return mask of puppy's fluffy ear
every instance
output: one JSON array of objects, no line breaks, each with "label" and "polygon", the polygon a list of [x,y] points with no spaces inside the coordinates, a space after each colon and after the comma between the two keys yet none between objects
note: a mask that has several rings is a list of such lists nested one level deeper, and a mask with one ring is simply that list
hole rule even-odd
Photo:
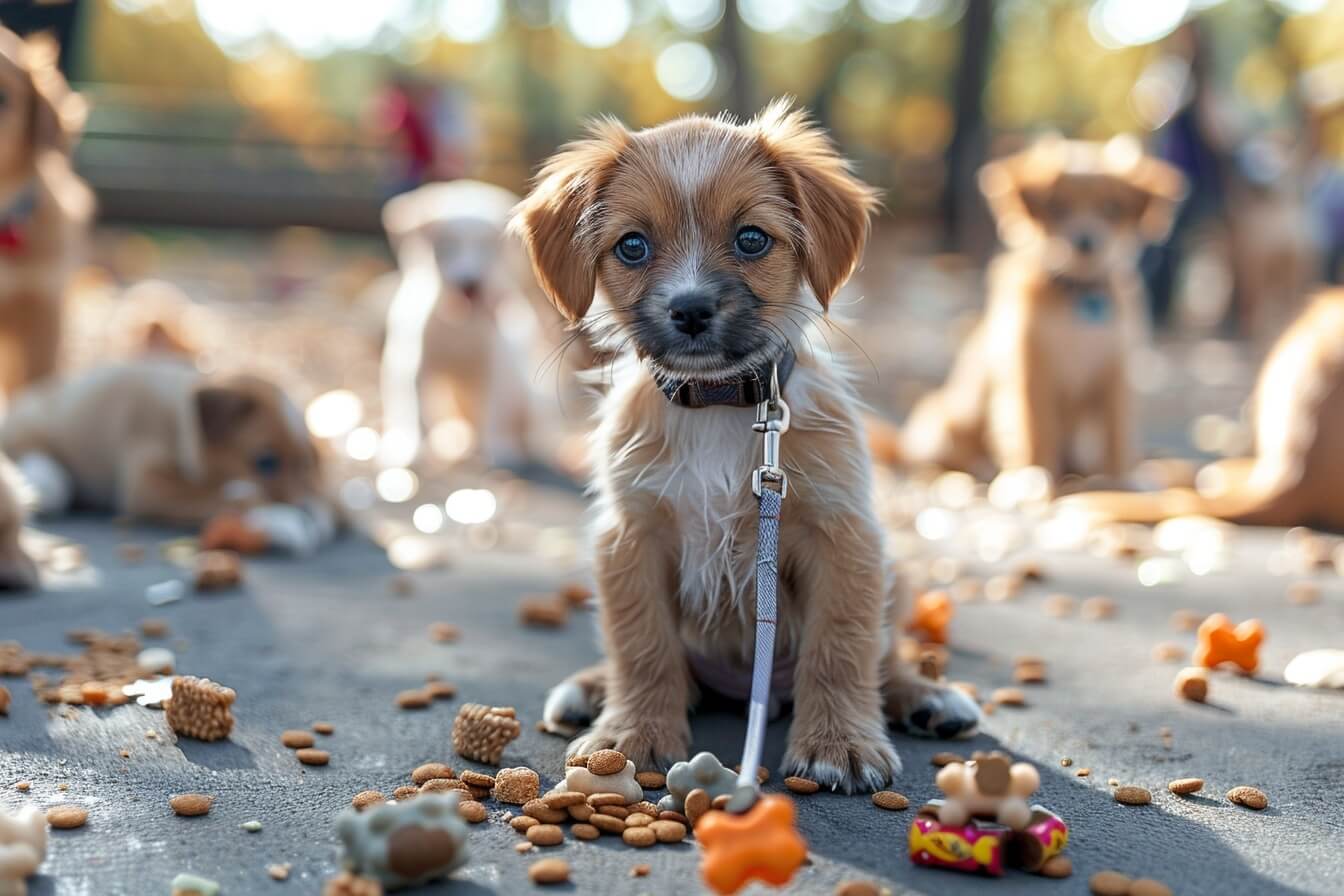
[{"label": "puppy's fluffy ear", "polygon": [[599,193],[631,136],[626,128],[612,118],[592,123],[586,138],[568,144],[544,164],[537,177],[533,190],[516,208],[509,228],[523,240],[540,285],[554,304],[570,322],[582,320],[594,299],[598,262],[603,248],[595,243],[591,218],[599,203]]},{"label": "puppy's fluffy ear", "polygon": [[54,38],[46,33],[38,33],[25,39],[23,52],[24,66],[28,71],[32,89],[31,136],[36,152],[53,149],[69,154],[81,134],[88,112],[87,102],[78,94],[71,91],[64,77],[57,67],[59,48]]},{"label": "puppy's fluffy ear", "polygon": [[225,386],[202,386],[195,392],[195,405],[202,433],[207,442],[218,442],[226,439],[257,410],[257,401],[255,397],[243,391]]},{"label": "puppy's fluffy ear", "polygon": [[1105,165],[1141,194],[1141,209],[1138,219],[1138,229],[1141,236],[1150,243],[1159,243],[1165,240],[1170,232],[1177,210],[1187,193],[1186,179],[1177,168],[1156,158],[1144,154],[1140,142],[1131,136],[1122,135],[1109,141],[1102,150]]},{"label": "puppy's fluffy ear", "polygon": [[995,221],[1002,241],[1011,249],[1033,239],[1038,230],[1038,222],[1045,210],[1050,190],[1066,164],[1067,144],[1061,136],[1051,134],[1040,138],[1025,150],[985,164],[978,173],[977,182]]},{"label": "puppy's fluffy ear", "polygon": [[800,110],[792,110],[788,99],[780,99],[768,106],[752,124],[768,156],[788,180],[788,186],[797,205],[802,228],[801,254],[804,274],[824,308],[852,273],[860,260],[870,228],[870,216],[879,207],[876,191],[853,176],[848,163],[837,151],[829,137]]}]

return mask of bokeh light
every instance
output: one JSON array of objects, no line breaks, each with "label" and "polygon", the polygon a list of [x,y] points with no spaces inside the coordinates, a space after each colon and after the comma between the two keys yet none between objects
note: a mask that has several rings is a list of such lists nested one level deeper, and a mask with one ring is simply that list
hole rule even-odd
[{"label": "bokeh light", "polygon": [[480,524],[492,520],[497,508],[497,501],[494,493],[487,489],[460,489],[450,494],[445,504],[447,516],[455,522],[466,525]]},{"label": "bokeh light", "polygon": [[660,86],[672,97],[685,101],[694,101],[706,97],[714,87],[716,79],[716,68],[713,56],[708,49],[699,43],[689,41],[671,44],[659,54],[654,68]]},{"label": "bokeh light", "polygon": [[368,461],[377,456],[380,443],[380,437],[377,431],[370,427],[358,427],[349,433],[345,442],[345,449],[348,456],[357,461]]},{"label": "bokeh light", "polygon": [[724,13],[724,0],[664,0],[664,10],[667,18],[683,31],[692,32],[705,31],[715,26],[721,20]]},{"label": "bokeh light", "polygon": [[451,40],[463,43],[474,43],[484,41],[497,31],[503,19],[503,9],[501,0],[441,0],[438,16],[438,25]]},{"label": "bokeh light", "polygon": [[312,435],[321,439],[333,439],[345,435],[359,425],[363,415],[363,407],[361,399],[353,392],[344,388],[327,392],[319,396],[308,404],[305,414],[305,422]]},{"label": "bokeh light", "polygon": [[738,11],[743,21],[754,30],[769,33],[782,31],[794,24],[801,14],[803,7],[802,0],[739,0]]},{"label": "bokeh light", "polygon": [[435,504],[422,504],[416,508],[412,516],[412,522],[416,529],[425,534],[433,534],[439,532],[444,524],[444,512]]},{"label": "bokeh light", "polygon": [[1167,36],[1181,24],[1190,8],[1189,0],[1098,0],[1091,10],[1089,25],[1093,37],[1103,46],[1114,48],[1148,44]]},{"label": "bokeh light", "polygon": [[578,42],[591,48],[605,48],[618,43],[626,34],[632,22],[632,12],[629,0],[570,0],[566,8],[565,20],[568,28]]},{"label": "bokeh light", "polygon": [[378,495],[385,501],[391,503],[402,503],[411,499],[418,490],[419,485],[418,478],[411,470],[403,468],[390,468],[380,472],[376,478],[375,485]]}]

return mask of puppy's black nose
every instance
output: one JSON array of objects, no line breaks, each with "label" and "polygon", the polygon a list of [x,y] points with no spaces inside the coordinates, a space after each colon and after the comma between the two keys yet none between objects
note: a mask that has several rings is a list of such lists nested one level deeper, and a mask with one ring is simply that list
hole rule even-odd
[{"label": "puppy's black nose", "polygon": [[669,316],[677,330],[687,335],[695,336],[705,331],[716,312],[715,303],[712,297],[704,293],[696,292],[688,292],[673,297],[669,303]]},{"label": "puppy's black nose", "polygon": [[1078,252],[1085,255],[1090,253],[1096,248],[1096,243],[1095,239],[1092,235],[1084,233],[1076,235],[1073,239],[1074,246]]}]

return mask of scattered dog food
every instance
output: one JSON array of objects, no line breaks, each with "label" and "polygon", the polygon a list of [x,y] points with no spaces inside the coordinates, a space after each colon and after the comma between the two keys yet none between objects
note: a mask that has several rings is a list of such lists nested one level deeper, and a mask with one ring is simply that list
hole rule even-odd
[{"label": "scattered dog food", "polygon": [[1169,622],[1172,629],[1178,632],[1194,632],[1198,627],[1204,618],[1190,609],[1178,609],[1172,613]]},{"label": "scattered dog food", "polygon": [[1039,873],[1048,878],[1060,879],[1070,877],[1074,871],[1070,857],[1063,855],[1056,855],[1045,861],[1040,869]]},{"label": "scattered dog food", "polygon": [[1287,593],[1287,599],[1290,604],[1301,606],[1313,605],[1319,602],[1321,597],[1321,589],[1316,583],[1308,581],[1299,581],[1290,586]]},{"label": "scattered dog food", "polygon": [[422,690],[434,700],[449,700],[455,698],[457,694],[457,690],[456,686],[449,683],[435,680],[428,681]]},{"label": "scattered dog food", "polygon": [[637,864],[631,868],[630,875],[633,878],[640,878],[648,876],[652,871],[652,866],[645,864]]},{"label": "scattered dog food", "polygon": [[[469,786],[489,789],[495,787],[497,780],[495,776],[468,769],[464,769],[459,776],[462,781]],[[530,771],[527,768],[522,771]]]},{"label": "scattered dog food", "polygon": [[230,551],[245,554],[257,554],[265,552],[269,546],[269,540],[266,533],[249,525],[241,514],[233,512],[226,512],[215,517],[206,524],[200,536],[200,545],[203,552],[222,551]]},{"label": "scattered dog food", "polygon": [[523,805],[538,797],[540,790],[540,779],[538,773],[527,767],[501,769],[493,779],[493,795],[497,802],[516,805]]},{"label": "scattered dog food", "polygon": [[259,833],[263,828],[262,823],[254,819],[241,823],[240,828],[245,831],[251,833]]},{"label": "scattered dog food", "polygon": [[1013,707],[1025,707],[1027,703],[1025,693],[1017,688],[1005,687],[994,690],[991,695],[991,702],[997,705]]},{"label": "scattered dog food", "polygon": [[536,885],[548,885],[565,883],[569,880],[570,872],[570,866],[565,860],[554,858],[540,860],[532,864],[528,869],[529,879]]},{"label": "scattered dog food", "polygon": [[1032,656],[1016,658],[1014,665],[1014,679],[1021,684],[1044,684],[1047,679],[1047,664],[1043,658]]},{"label": "scattered dog food", "polygon": [[601,831],[596,827],[587,823],[575,823],[570,828],[572,835],[581,840],[591,840],[598,839],[601,835]]},{"label": "scattered dog food", "polygon": [[1175,695],[1189,701],[1202,703],[1207,700],[1209,689],[1209,678],[1206,670],[1199,667],[1187,667],[1179,672],[1174,680],[1173,687]]},{"label": "scattered dog food", "polygon": [[452,734],[452,741],[455,751],[464,758],[491,765],[498,765],[505,747],[521,734],[521,728],[514,709],[510,707],[491,707],[475,703],[462,705],[455,719]]},{"label": "scattered dog food", "polygon": [[322,892],[322,896],[383,896],[384,890],[377,880],[352,874],[346,871],[327,881]]},{"label": "scattered dog food", "polygon": [[843,881],[837,885],[833,892],[833,896],[882,896],[882,892],[878,885],[869,881]]},{"label": "scattered dog food", "polygon": [[931,758],[931,764],[937,767],[943,767],[954,762],[964,762],[965,758],[953,752],[942,751],[934,754]]},{"label": "scattered dog food", "polygon": [[464,800],[458,804],[458,810],[461,817],[469,823],[474,824],[484,822],[488,816],[487,808],[480,802],[473,800]]},{"label": "scattered dog food", "polygon": [[334,733],[334,727],[331,723],[319,721],[313,723],[312,728],[314,732],[323,735],[330,735]]},{"label": "scattered dog food", "polygon": [[64,804],[49,808],[46,812],[47,823],[54,829],[73,829],[82,827],[88,820],[88,811],[82,807],[70,804]]},{"label": "scattered dog food", "polygon": [[151,638],[163,638],[168,636],[171,632],[170,626],[167,620],[155,617],[142,619],[139,625],[140,632],[144,637]]},{"label": "scattered dog food", "polygon": [[529,627],[558,629],[567,625],[570,607],[560,595],[548,597],[540,597],[526,598],[519,603],[518,616],[520,624]]},{"label": "scattered dog food", "polygon": [[[684,802],[690,792],[696,789],[704,790],[710,801],[721,795],[732,795],[736,789],[737,775],[733,770],[725,768],[713,753],[701,752],[688,761],[677,762],[667,773],[666,786],[669,793],[659,801],[659,810],[683,811]],[[633,802],[642,798],[638,795],[626,802]]]},{"label": "scattered dog food", "polygon": [[8,689],[4,686],[0,686],[0,715],[8,715],[8,711],[11,703],[11,695]]},{"label": "scattered dog food", "polygon": [[208,814],[215,800],[212,796],[196,793],[189,793],[175,796],[168,801],[175,814],[185,817],[194,817]]},{"label": "scattered dog food", "polygon": [[653,790],[663,789],[666,782],[666,776],[660,772],[654,771],[645,771],[636,773],[636,780],[642,788]]},{"label": "scattered dog food", "polygon": [[418,710],[428,708],[433,700],[432,696],[424,689],[413,689],[399,692],[395,698],[395,703],[399,708],[407,710]]},{"label": "scattered dog food", "polygon": [[1169,792],[1178,795],[1186,795],[1198,792],[1203,788],[1204,784],[1203,779],[1197,778],[1181,778],[1170,781],[1168,785]]},{"label": "scattered dog food", "polygon": [[386,802],[386,797],[382,792],[374,790],[366,790],[356,794],[351,801],[353,807],[357,810],[362,810],[374,805],[380,804]]},{"label": "scattered dog food", "polygon": [[462,632],[458,626],[444,622],[435,622],[430,625],[429,629],[429,633],[432,640],[438,643],[449,643],[459,641]]},{"label": "scattered dog food", "polygon": [[14,785],[16,790],[20,792],[29,792],[32,786],[31,782],[25,780],[18,782]]},{"label": "scattered dog food", "polygon": [[266,867],[267,872],[270,877],[277,881],[283,881],[287,880],[290,874],[291,866],[288,864],[271,864]]},{"label": "scattered dog food", "polygon": [[393,792],[393,800],[404,801],[413,798],[419,793],[419,789],[414,786],[406,785],[395,788]]},{"label": "scattered dog food", "polygon": [[1173,892],[1170,887],[1158,881],[1151,879],[1136,879],[1131,884],[1127,896],[1173,896]]},{"label": "scattered dog food", "polygon": [[1116,871],[1106,870],[1095,873],[1089,880],[1089,891],[1096,896],[1128,896],[1129,891],[1132,881],[1129,877]]},{"label": "scattered dog food", "polygon": [[186,873],[176,875],[171,884],[172,896],[218,896],[221,888],[217,882],[209,879]]},{"label": "scattered dog food", "polygon": [[586,765],[587,770],[595,775],[603,776],[616,774],[624,769],[627,760],[623,754],[616,750],[604,749],[591,754],[588,758]]},{"label": "scattered dog food", "polygon": [[586,796],[582,793],[566,791],[554,791],[544,796],[541,800],[546,807],[553,810],[567,809],[574,806],[586,803]]},{"label": "scattered dog food", "polygon": [[922,593],[918,596],[910,619],[907,623],[906,630],[920,638],[923,642],[935,644],[947,644],[947,630],[955,613],[955,605],[951,595],[945,590],[934,590]]},{"label": "scattered dog food", "polygon": [[522,806],[522,811],[524,815],[535,818],[539,821],[546,824],[558,824],[567,820],[569,814],[564,810],[550,808],[542,799],[534,799],[529,801]]},{"label": "scattered dog food", "polygon": [[1076,601],[1072,596],[1061,594],[1056,594],[1047,597],[1043,605],[1043,609],[1047,615],[1057,618],[1069,617],[1074,612]]},{"label": "scattered dog food", "polygon": [[315,742],[314,737],[310,733],[300,730],[287,730],[282,733],[280,740],[283,746],[292,749],[298,749],[312,747]]},{"label": "scattered dog food", "polygon": [[564,839],[563,829],[556,824],[546,823],[541,823],[529,827],[526,831],[526,837],[532,844],[542,847],[556,846],[561,844]]},{"label": "scattered dog food", "polygon": [[196,590],[204,592],[234,588],[241,583],[243,576],[242,562],[238,554],[228,550],[205,550],[196,555],[193,584]]},{"label": "scattered dog food", "polygon": [[431,762],[420,765],[411,773],[411,780],[417,785],[422,785],[428,781],[435,779],[454,779],[453,769],[443,763]]},{"label": "scattered dog food", "polygon": [[627,825],[626,829],[622,833],[622,839],[626,844],[636,848],[646,848],[657,844],[657,837],[653,830],[645,826],[636,826],[632,827]]},{"label": "scattered dog food", "polygon": [[295,755],[302,764],[312,766],[324,766],[328,764],[330,760],[330,754],[326,751],[314,748],[304,748],[296,751]]},{"label": "scattered dog food", "polygon": [[171,699],[165,704],[165,714],[169,725],[176,734],[204,741],[215,741],[228,737],[234,724],[231,707],[236,699],[236,693],[231,689],[205,679],[188,676],[178,676],[173,679]]},{"label": "scattered dog food", "polygon": [[561,587],[558,593],[561,599],[572,608],[581,608],[587,605],[593,599],[593,592],[586,586],[576,583],[571,583]]},{"label": "scattered dog food", "polygon": [[1117,609],[1115,603],[1110,597],[1096,596],[1085,599],[1081,604],[1079,613],[1081,618],[1094,621],[1107,620],[1115,617]]},{"label": "scattered dog food", "polygon": [[893,811],[899,811],[907,809],[910,804],[909,799],[900,793],[889,791],[878,791],[872,795],[872,803],[882,809]]},{"label": "scattered dog food", "polygon": [[806,778],[797,776],[789,776],[784,779],[784,784],[787,789],[795,793],[802,794],[815,794],[820,788],[819,782]]},{"label": "scattered dog food", "polygon": [[1266,808],[1270,804],[1267,795],[1262,791],[1254,787],[1242,785],[1233,788],[1227,792],[1227,799],[1235,804],[1258,811]]},{"label": "scattered dog food", "polygon": [[1151,794],[1146,788],[1130,785],[1118,786],[1113,795],[1115,801],[1126,805],[1137,806],[1150,804],[1152,800]]},{"label": "scattered dog food", "polygon": [[[705,790],[697,788],[688,793],[684,800],[684,812],[692,827],[696,825],[702,816],[711,810],[711,798]],[[660,808],[662,804],[660,800]]]},{"label": "scattered dog food", "polygon": [[1154,646],[1151,652],[1152,659],[1157,662],[1170,663],[1183,662],[1187,656],[1187,649],[1181,645],[1170,642],[1163,642]]},{"label": "scattered dog food", "polygon": [[659,843],[677,843],[682,841],[687,833],[686,825],[678,821],[660,818],[651,822],[648,826],[654,833]]},{"label": "scattered dog food", "polygon": [[525,815],[512,817],[509,821],[510,826],[516,831],[520,833],[525,833],[527,829],[540,823],[538,819]]},{"label": "scattered dog food", "polygon": [[1225,663],[1233,665],[1247,675],[1254,674],[1259,665],[1258,650],[1265,637],[1265,628],[1259,620],[1251,619],[1234,626],[1225,614],[1212,614],[1200,624],[1197,633],[1199,641],[1192,658],[1195,665],[1213,669]]}]

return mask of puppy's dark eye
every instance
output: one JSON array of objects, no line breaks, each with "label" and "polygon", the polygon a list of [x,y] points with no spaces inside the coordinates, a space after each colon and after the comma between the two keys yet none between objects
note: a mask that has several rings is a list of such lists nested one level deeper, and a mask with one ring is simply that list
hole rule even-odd
[{"label": "puppy's dark eye", "polygon": [[769,249],[771,245],[771,238],[757,227],[745,227],[738,231],[734,242],[734,246],[739,255],[745,258],[755,258],[764,255]]},{"label": "puppy's dark eye", "polygon": [[632,232],[625,235],[619,240],[615,248],[615,253],[620,261],[630,266],[641,265],[647,261],[651,253],[651,248],[647,239],[641,234]]},{"label": "puppy's dark eye", "polygon": [[255,471],[261,476],[265,478],[270,478],[276,475],[280,472],[282,464],[280,457],[272,452],[264,452],[253,457],[253,466]]}]

